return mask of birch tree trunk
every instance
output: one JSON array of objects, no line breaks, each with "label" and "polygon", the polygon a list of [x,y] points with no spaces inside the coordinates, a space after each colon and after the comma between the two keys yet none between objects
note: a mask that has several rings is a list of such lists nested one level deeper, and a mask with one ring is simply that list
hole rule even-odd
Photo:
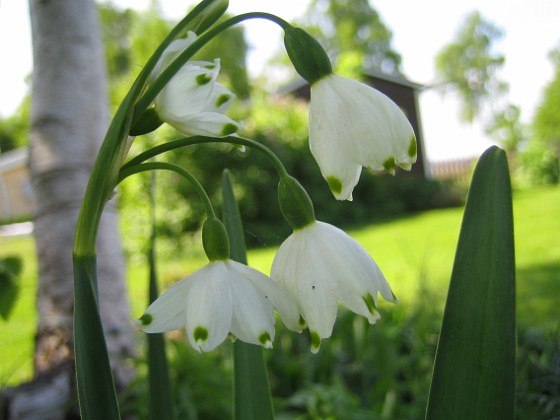
[{"label": "birch tree trunk", "polygon": [[[11,418],[64,418],[67,403],[74,393],[73,345],[72,334],[73,291],[72,252],[75,224],[93,162],[108,125],[109,116],[104,58],[96,6],[94,0],[29,0],[33,46],[33,61],[30,154],[29,164],[37,211],[34,222],[39,269],[39,284],[37,298],[38,322],[34,362],[36,376],[47,378],[46,395],[35,399],[35,405],[49,404],[49,408],[41,407],[37,413],[29,399],[11,401],[10,411]],[[118,231],[118,221],[114,202],[110,202],[105,211],[100,227],[97,246],[100,311],[117,386],[126,385],[133,371],[125,362],[134,351],[133,334],[124,278],[124,261]]]}]

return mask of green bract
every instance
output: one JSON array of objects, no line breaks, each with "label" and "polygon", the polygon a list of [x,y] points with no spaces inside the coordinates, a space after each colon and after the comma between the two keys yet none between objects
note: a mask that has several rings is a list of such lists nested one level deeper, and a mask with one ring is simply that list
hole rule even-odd
[{"label": "green bract", "polygon": [[278,198],[281,211],[284,217],[294,230],[302,228],[314,222],[315,222],[315,215],[312,201],[306,191],[296,179],[288,175],[281,177],[278,187]]},{"label": "green bract", "polygon": [[285,48],[294,67],[301,76],[310,83],[313,84],[323,77],[332,73],[332,68],[330,60],[324,49],[315,38],[302,29],[289,26],[283,28],[285,32],[284,39]]},{"label": "green bract", "polygon": [[202,241],[205,252],[210,261],[225,260],[229,258],[230,254],[230,244],[227,232],[222,222],[218,219],[214,217],[211,217],[204,223],[202,231]]}]

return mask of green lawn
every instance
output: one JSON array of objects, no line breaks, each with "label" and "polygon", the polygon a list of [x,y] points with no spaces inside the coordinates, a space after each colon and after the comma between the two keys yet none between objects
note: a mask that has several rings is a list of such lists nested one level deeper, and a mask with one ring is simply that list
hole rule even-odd
[{"label": "green lawn", "polygon": [[[462,216],[461,208],[430,211],[369,226],[350,232],[370,253],[379,264],[405,308],[412,308],[416,305],[434,306],[441,312],[446,293]],[[518,322],[520,327],[555,328],[560,318],[560,307],[557,302],[560,295],[560,246],[557,239],[560,228],[560,188],[544,188],[538,190],[518,192],[514,197],[514,207],[517,268],[517,293]],[[33,338],[36,320],[34,301],[36,286],[36,261],[31,237],[0,238],[0,256],[19,255],[25,260],[20,295],[9,322],[0,319],[0,384],[15,384],[29,378],[32,368]],[[138,316],[145,308],[146,296],[145,290],[146,268],[138,264],[131,264],[129,271],[131,297],[134,316]],[[199,257],[162,263],[160,269],[162,281],[168,284],[184,276],[205,262]],[[269,272],[275,249],[259,249],[249,252],[249,264],[265,272]],[[420,301],[424,289],[429,290],[434,299],[424,302]]]}]

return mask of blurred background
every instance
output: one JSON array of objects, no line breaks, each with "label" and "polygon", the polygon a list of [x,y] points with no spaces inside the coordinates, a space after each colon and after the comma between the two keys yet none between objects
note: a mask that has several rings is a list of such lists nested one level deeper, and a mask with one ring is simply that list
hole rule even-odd
[{"label": "blurred background", "polygon": [[[493,143],[508,151],[513,182],[517,259],[518,327],[518,419],[560,419],[560,308],[560,247],[557,241],[560,209],[559,170],[560,146],[560,34],[557,27],[560,5],[555,1],[465,1],[458,4],[434,0],[424,2],[355,0],[350,7],[342,0],[230,1],[230,15],[256,10],[274,13],[303,27],[317,37],[329,53],[339,74],[363,80],[389,95],[406,111],[419,139],[419,162],[410,173],[398,172],[396,177],[364,171],[352,202],[335,202],[309,151],[307,139],[308,90],[291,67],[283,49],[280,29],[267,22],[247,22],[218,37],[197,55],[197,59],[221,58],[221,81],[239,96],[229,115],[244,122],[243,136],[261,141],[275,151],[311,194],[319,219],[347,229],[375,258],[402,302],[397,305],[381,305],[382,319],[375,327],[341,308],[333,336],[322,345],[319,355],[310,355],[308,337],[279,329],[274,349],[266,353],[278,418],[325,419],[414,419],[423,417],[446,293],[471,172],[478,156]],[[35,308],[41,253],[35,252],[33,221],[41,205],[34,196],[29,168],[32,50],[27,2],[4,0],[0,7],[0,270],[0,293],[0,384],[8,393],[37,376],[36,330],[42,316]],[[268,274],[275,249],[291,231],[282,221],[276,198],[277,177],[269,162],[256,152],[215,145],[202,145],[172,152],[164,158],[185,166],[200,178],[218,207],[222,169],[231,169],[250,248],[249,264]],[[109,113],[113,113],[156,46],[195,2],[124,1],[96,2],[107,78]],[[155,192],[160,277],[163,290],[205,263],[199,236],[204,208],[193,191],[174,175],[158,174]],[[179,332],[169,334],[168,349],[179,418],[223,418],[231,416],[231,346],[226,344],[212,354],[196,355]],[[118,189],[118,209],[132,316],[139,317],[147,303],[147,255],[150,232],[149,192],[153,181],[149,176],[136,176],[123,183]],[[143,335],[135,335],[138,352],[129,357],[135,373],[121,388],[124,412],[146,418],[146,365],[142,355]],[[135,140],[133,153],[178,137],[174,130],[166,127]]]}]

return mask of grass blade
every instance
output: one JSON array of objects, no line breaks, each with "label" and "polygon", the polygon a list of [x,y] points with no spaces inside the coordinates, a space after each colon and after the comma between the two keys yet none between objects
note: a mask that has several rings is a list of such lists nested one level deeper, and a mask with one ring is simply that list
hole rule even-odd
[{"label": "grass blade", "polygon": [[481,157],[474,172],[463,218],[435,362],[426,417],[430,420],[440,419],[473,420],[513,419],[515,410],[515,352],[516,344],[515,321],[515,267],[511,187],[506,153],[497,147],[490,147]]},{"label": "grass blade", "polygon": [[[274,418],[270,389],[267,370],[263,355],[262,347],[236,340],[234,344],[234,418],[241,420],[265,420]],[[246,251],[242,223],[229,174],[226,170],[223,176],[223,218],[230,240],[231,259],[247,264]]]}]

